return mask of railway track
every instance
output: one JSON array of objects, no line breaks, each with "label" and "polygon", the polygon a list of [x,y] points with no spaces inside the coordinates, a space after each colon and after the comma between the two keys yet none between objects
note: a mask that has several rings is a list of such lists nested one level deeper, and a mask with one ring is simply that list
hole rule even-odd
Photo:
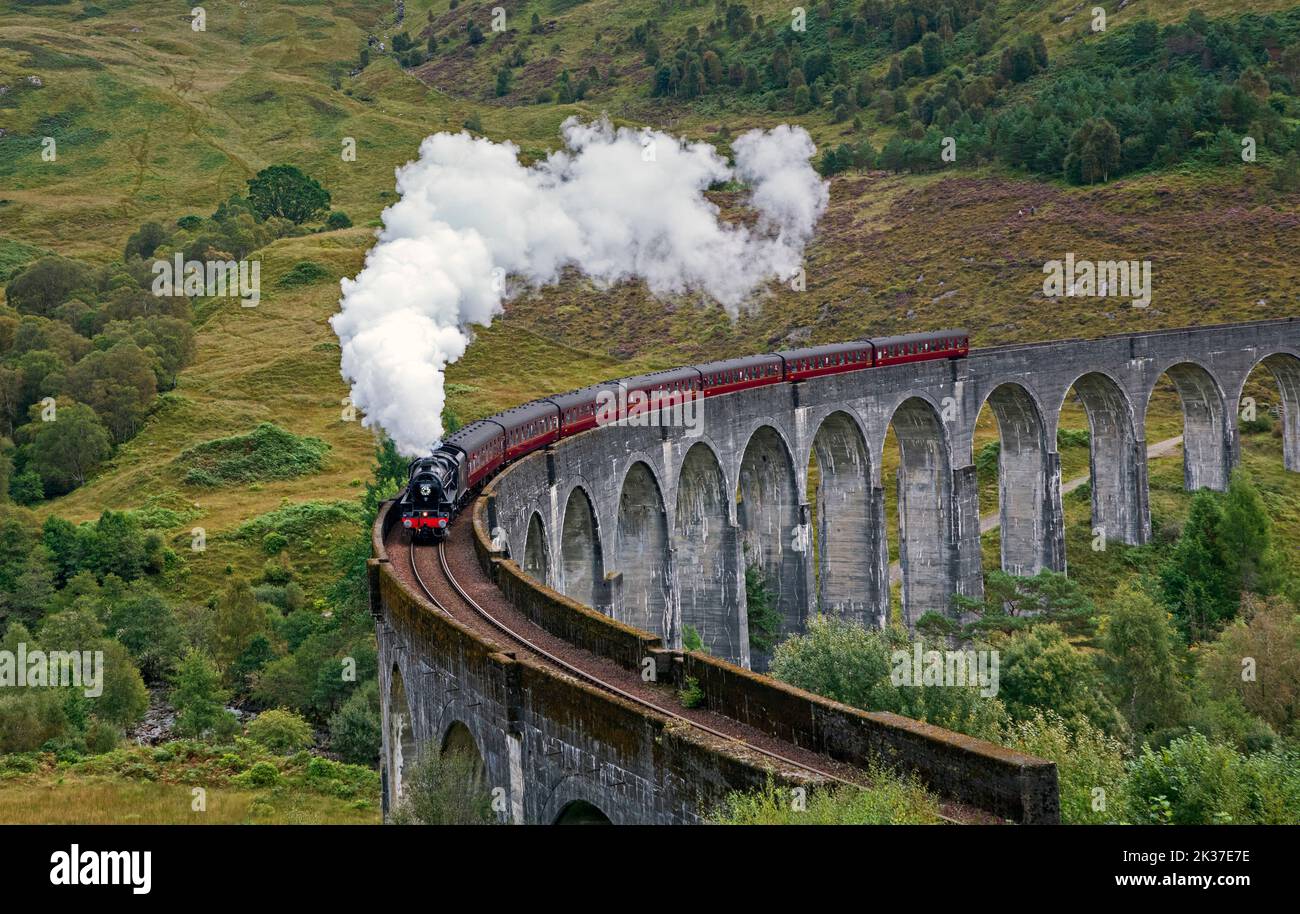
[{"label": "railway track", "polygon": [[[728,742],[740,742],[749,749],[782,764],[833,782],[865,790],[864,785],[741,739],[683,715],[676,711],[634,694],[587,671],[547,650],[511,628],[486,610],[464,589],[452,573],[446,558],[445,543],[440,542],[437,547],[440,569],[447,583],[474,612],[508,638],[586,683],[668,718],[682,722]],[[410,544],[410,565],[413,576],[424,595],[437,610],[451,619],[456,617],[435,595],[421,575],[416,560],[417,545],[413,540]],[[962,824],[956,819],[940,814],[939,818],[947,824]]]}]

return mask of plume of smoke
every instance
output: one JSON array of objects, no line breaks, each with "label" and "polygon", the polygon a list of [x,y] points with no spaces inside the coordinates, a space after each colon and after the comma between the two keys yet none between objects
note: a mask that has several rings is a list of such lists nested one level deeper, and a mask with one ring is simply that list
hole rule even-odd
[{"label": "plume of smoke", "polygon": [[[488,325],[508,295],[507,275],[516,287],[539,287],[557,282],[565,269],[576,269],[602,286],[640,278],[657,297],[694,291],[717,301],[732,314],[765,283],[797,272],[804,248],[828,202],[828,189],[808,163],[815,149],[805,130],[786,126],[744,134],[733,143],[734,169],[707,143],[690,144],[655,130],[614,129],[606,120],[585,124],[572,117],[561,126],[565,147],[530,167],[520,163],[516,146],[461,134],[438,133],[423,140],[418,159],[396,170],[399,201],[384,211],[382,229],[357,278],[342,280],[341,310],[331,321],[342,348],[341,370],[365,424],[383,427],[404,455],[425,454],[440,441],[444,367],[462,356],[470,340],[468,324]],[[749,204],[758,215],[755,229],[723,222],[705,192],[710,185],[736,178],[749,186]]]}]

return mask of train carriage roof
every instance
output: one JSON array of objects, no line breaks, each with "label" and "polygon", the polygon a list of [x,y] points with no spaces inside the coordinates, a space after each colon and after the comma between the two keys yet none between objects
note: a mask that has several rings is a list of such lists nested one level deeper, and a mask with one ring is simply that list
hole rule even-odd
[{"label": "train carriage roof", "polygon": [[776,355],[787,360],[794,360],[861,351],[865,349],[870,349],[873,344],[872,340],[858,340],[856,341],[780,351]]},{"label": "train carriage roof", "polygon": [[455,447],[467,453],[472,453],[484,447],[495,438],[503,434],[503,427],[494,420],[476,420],[445,439],[445,444]]},{"label": "train carriage roof", "polygon": [[700,374],[696,367],[687,366],[634,376],[609,382],[613,384],[624,383],[628,390],[641,390],[656,389],[664,385],[679,381],[696,382],[700,381]]},{"label": "train carriage roof", "polygon": [[532,422],[539,419],[556,419],[559,415],[556,404],[546,399],[537,399],[508,410],[493,417],[507,432],[511,432]]},{"label": "train carriage roof", "polygon": [[617,382],[612,381],[592,385],[546,398],[552,403],[559,407],[561,411],[596,403],[602,390],[617,390]]},{"label": "train carriage roof", "polygon": [[874,338],[870,341],[879,347],[957,338],[968,338],[968,330],[961,328],[956,328],[878,338]]},{"label": "train carriage roof", "polygon": [[694,366],[703,376],[735,370],[740,370],[757,367],[775,366],[779,368],[782,364],[780,356],[774,354],[764,354],[724,360],[715,361]]}]

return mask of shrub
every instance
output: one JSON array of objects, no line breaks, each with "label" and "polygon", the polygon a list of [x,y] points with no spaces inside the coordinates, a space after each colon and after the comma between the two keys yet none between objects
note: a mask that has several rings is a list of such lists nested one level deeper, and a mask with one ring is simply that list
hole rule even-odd
[{"label": "shrub", "polygon": [[349,216],[343,211],[332,211],[325,222],[328,229],[333,230],[343,229],[351,227],[353,224]]},{"label": "shrub", "polygon": [[264,552],[271,556],[277,554],[282,550],[287,547],[289,542],[288,538],[278,531],[269,531],[263,538],[262,543]]},{"label": "shrub", "polygon": [[361,520],[362,509],[355,501],[313,501],[287,504],[243,523],[236,529],[235,536],[243,540],[264,538],[269,531],[276,531],[286,536],[291,541],[299,542],[318,533],[321,527],[334,524],[356,524]]},{"label": "shrub", "polygon": [[187,469],[186,482],[195,485],[219,485],[293,478],[320,470],[331,447],[319,438],[296,435],[272,423],[262,422],[249,434],[208,441],[183,451],[176,462]]},{"label": "shrub", "polygon": [[901,778],[889,770],[873,769],[870,775],[871,787],[867,789],[845,786],[832,789],[814,789],[801,798],[788,787],[777,787],[770,780],[764,789],[747,793],[732,793],[712,820],[719,824],[750,825],[770,824],[791,825],[930,824],[939,822],[937,802],[916,781]]},{"label": "shrub", "polygon": [[[1129,766],[1130,819],[1140,824],[1240,824],[1258,821],[1262,799],[1258,775],[1275,767],[1265,760],[1254,764],[1226,744],[1212,743],[1202,734],[1195,732],[1158,750],[1147,746]],[[1292,808],[1292,815],[1300,815],[1300,805]]]},{"label": "shrub", "polygon": [[280,774],[275,765],[266,761],[260,761],[251,766],[248,770],[232,779],[236,782],[255,787],[271,787],[280,781]]},{"label": "shrub", "polygon": [[1122,822],[1127,810],[1125,761],[1122,744],[1086,722],[1078,721],[1068,723],[1054,711],[1036,713],[1031,719],[1020,721],[1008,729],[1005,744],[1016,750],[1055,762],[1058,770],[1061,819],[1065,824],[1097,824]]},{"label": "shrub", "polygon": [[70,729],[61,689],[5,689],[0,694],[0,754],[35,751],[48,741],[64,736]]},{"label": "shrub", "polygon": [[308,722],[294,712],[283,709],[272,709],[262,713],[248,725],[247,731],[250,739],[269,750],[281,754],[288,754],[311,747],[314,742],[312,729]]},{"label": "shrub", "polygon": [[9,494],[13,501],[19,505],[30,506],[37,504],[45,498],[44,484],[40,475],[34,468],[29,468],[21,473],[14,475],[9,484]]},{"label": "shrub", "polygon": [[1041,710],[1055,711],[1067,720],[1083,718],[1094,726],[1112,734],[1122,729],[1116,709],[1102,692],[1103,681],[1097,668],[1090,657],[1072,646],[1058,626],[1047,624],[1017,633],[1007,641],[1001,652],[1002,669],[999,695],[1013,719],[1030,720]]},{"label": "shrub", "polygon": [[491,794],[484,788],[480,762],[469,753],[452,751],[439,753],[428,748],[418,760],[412,760],[405,776],[403,803],[393,811],[392,820],[398,824],[455,825],[491,824],[496,820],[491,808]]},{"label": "shrub", "polygon": [[121,731],[117,727],[94,718],[87,729],[85,740],[88,751],[92,754],[102,754],[113,750],[120,744],[122,737]]},{"label": "shrub", "polygon": [[377,680],[369,680],[356,690],[329,720],[330,749],[346,762],[374,766],[378,760],[381,736],[380,704]]},{"label": "shrub", "polygon": [[265,583],[273,585],[286,585],[292,580],[293,572],[286,562],[279,561],[275,558],[271,558],[264,561],[262,579]]},{"label": "shrub", "polygon": [[704,652],[705,648],[702,637],[699,632],[695,627],[688,624],[683,626],[683,633],[682,638],[684,650]]},{"label": "shrub", "polygon": [[749,632],[749,640],[751,648],[761,654],[769,654],[776,645],[782,621],[780,612],[775,605],[775,599],[762,570],[755,564],[746,565],[745,578]]},{"label": "shrub", "polygon": [[911,655],[913,646],[906,632],[897,628],[881,631],[833,617],[813,618],[804,634],[792,636],[776,649],[770,674],[784,682],[846,704],[871,711],[891,711],[974,736],[997,741],[1008,719],[1006,710],[998,699],[981,696],[978,685],[956,686],[895,685],[892,680],[895,649]]},{"label": "shrub", "polygon": [[309,284],[331,277],[330,271],[322,265],[310,260],[304,260],[297,263],[278,280],[278,285],[285,287]]},{"label": "shrub", "polygon": [[684,708],[694,708],[702,706],[705,700],[705,695],[697,679],[688,675],[682,688],[678,692],[678,697]]}]

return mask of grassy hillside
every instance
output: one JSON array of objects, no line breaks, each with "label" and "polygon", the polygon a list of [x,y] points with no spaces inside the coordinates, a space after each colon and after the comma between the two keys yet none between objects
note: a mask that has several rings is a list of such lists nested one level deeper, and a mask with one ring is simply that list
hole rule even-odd
[{"label": "grassy hillside", "polygon": [[[484,132],[539,156],[555,146],[563,117],[602,114],[704,138],[786,119],[804,124],[824,143],[844,130],[823,108],[803,115],[729,110],[713,98],[696,105],[649,97],[631,30],[653,16],[665,47],[715,16],[711,4],[541,1],[506,5],[508,30],[472,47],[462,26],[469,18],[490,27],[490,3],[411,2],[401,28],[413,36],[438,35],[434,59],[408,71],[375,49],[368,66],[352,76],[368,34],[390,46],[398,30],[389,3],[251,5],[209,13],[205,31],[193,31],[183,10],[162,2],[38,5],[9,1],[0,31],[0,84],[12,87],[2,98],[0,251],[17,264],[48,250],[101,262],[118,256],[125,238],[141,221],[207,212],[265,164],[290,160],[321,180],[357,228],[277,241],[262,251],[265,297],[255,310],[220,301],[201,308],[197,358],[139,436],[120,449],[108,470],[78,491],[41,509],[80,519],[110,507],[165,505],[186,515],[178,544],[193,525],[224,532],[285,502],[350,497],[365,472],[373,441],[358,423],[343,422],[336,345],[326,322],[337,302],[335,279],[358,271],[380,209],[393,200],[392,169],[413,155],[421,136],[479,117]],[[994,168],[911,177],[878,172],[835,177],[830,207],[808,256],[808,289],[800,294],[778,285],[737,322],[695,299],[656,303],[637,285],[600,293],[577,281],[519,299],[449,372],[451,406],[463,419],[607,375],[691,359],[924,326],[964,324],[979,344],[1274,316],[1294,308],[1292,251],[1300,247],[1299,195],[1271,192],[1264,168],[1187,166],[1086,189],[1036,181]],[[321,473],[207,491],[186,484],[180,452],[203,441],[246,432],[263,420],[329,443]],[[1040,265],[1070,250],[1087,257],[1150,257],[1156,298],[1147,311],[1104,299],[1044,308]],[[1039,30],[1052,48],[1076,41],[1083,9],[1071,3],[1001,4],[1006,37]],[[1211,15],[1286,8],[1284,3],[1140,3],[1110,12],[1112,30],[1140,17],[1176,22],[1194,5]],[[602,75],[582,102],[537,104],[532,91],[563,70],[584,74],[593,65]],[[521,47],[524,77],[502,98],[493,91],[493,73]],[[325,267],[326,279],[306,285],[279,287],[275,280],[304,259]],[[789,13],[780,3],[754,2],[749,10],[773,20]],[[41,161],[39,140],[51,134],[59,144],[56,161]],[[345,137],[356,138],[356,162],[339,156]],[[215,552],[194,563],[226,562]],[[724,210],[738,201],[719,193]]]},{"label": "grassy hillside", "polygon": [[[0,1],[0,283],[50,252],[100,265],[121,259],[127,239],[143,223],[208,214],[266,165],[290,162],[322,182],[354,227],[283,237],[260,249],[263,297],[255,309],[224,298],[197,302],[195,357],[136,434],[82,487],[37,505],[32,519],[90,520],[109,508],[141,511],[181,557],[162,579],[175,595],[201,605],[233,575],[256,578],[267,560],[266,532],[280,532],[309,608],[324,612],[340,546],[356,540],[359,497],[371,471],[376,439],[347,413],[337,341],[327,322],[338,304],[338,280],[359,272],[383,208],[394,201],[394,169],[414,157],[423,136],[468,125],[491,139],[512,141],[530,161],[557,148],[559,124],[572,115],[654,127],[719,145],[747,129],[787,122],[803,125],[821,147],[866,139],[881,148],[899,127],[864,107],[856,124],[836,120],[829,100],[800,112],[767,98],[722,89],[691,99],[651,96],[655,70],[636,31],[652,21],[662,60],[725,12],[711,3],[675,0],[410,0],[400,26],[389,0],[233,4],[208,8],[204,31],[191,29],[188,4],[149,0]],[[772,286],[736,320],[690,295],[659,302],[634,283],[603,291],[575,278],[516,300],[448,372],[449,408],[466,421],[542,394],[681,362],[928,327],[966,325],[976,345],[1282,316],[1297,311],[1300,190],[1278,190],[1267,153],[1258,164],[1209,164],[1201,158],[1083,188],[989,163],[916,175],[861,168],[831,177],[831,203],[806,257],[807,290]],[[127,802],[164,821],[189,780],[159,761],[159,783],[132,783],[129,796],[109,787],[132,777],[113,767],[63,771],[47,761],[5,774],[0,790],[0,821],[19,817],[55,790],[103,820],[117,820]],[[1152,307],[1138,310],[1117,299],[1046,300],[1041,264],[1069,252],[1082,259],[1151,259],[1155,278]],[[1091,5],[1069,0],[984,4],[998,31],[985,63],[1023,35],[1040,33],[1055,63],[1080,44]],[[1070,569],[1095,600],[1152,566],[1163,546],[1091,552],[1086,497],[1066,497]],[[1281,472],[1278,442],[1265,434],[1246,439],[1242,454],[1292,555],[1300,543],[1300,481]],[[1107,2],[1111,31],[1147,17],[1163,24],[1182,21],[1193,8],[1215,17],[1293,9],[1292,1]],[[266,422],[275,427],[273,447],[308,450],[298,475],[233,472],[215,485],[206,474]],[[310,784],[283,806],[268,806],[224,772],[221,821],[317,821]],[[1187,514],[1179,450],[1151,464],[1152,510],[1162,530],[1175,532]],[[898,53],[884,33],[868,35],[845,60],[880,81]],[[1153,402],[1148,443],[1181,433],[1177,396],[1166,383]],[[807,5],[814,40],[828,35],[834,17],[857,5],[838,1]],[[374,807],[335,797],[318,818],[368,822]],[[433,34],[437,48],[428,60],[406,67],[391,51],[404,32],[418,51]],[[789,18],[791,4],[750,0],[749,13],[775,23]],[[1062,452],[1065,478],[1087,473],[1087,448]],[[952,73],[910,79],[901,91],[916,100]],[[712,193],[727,218],[740,218],[740,192]],[[981,475],[982,511],[996,511],[996,480]],[[589,82],[580,100],[556,100],[566,72],[570,83]],[[1259,372],[1247,392],[1270,404],[1277,394]],[[1062,428],[1086,428],[1082,409],[1067,403]],[[975,447],[997,437],[986,409]],[[986,564],[996,566],[997,533],[985,535]],[[507,10],[506,32],[490,30],[495,6]],[[207,549],[191,551],[194,528],[202,528]],[[897,457],[888,451],[882,477],[892,480]],[[485,34],[474,44],[466,21]],[[1032,97],[1033,80],[1013,91]],[[355,162],[340,154],[354,140]]]}]

